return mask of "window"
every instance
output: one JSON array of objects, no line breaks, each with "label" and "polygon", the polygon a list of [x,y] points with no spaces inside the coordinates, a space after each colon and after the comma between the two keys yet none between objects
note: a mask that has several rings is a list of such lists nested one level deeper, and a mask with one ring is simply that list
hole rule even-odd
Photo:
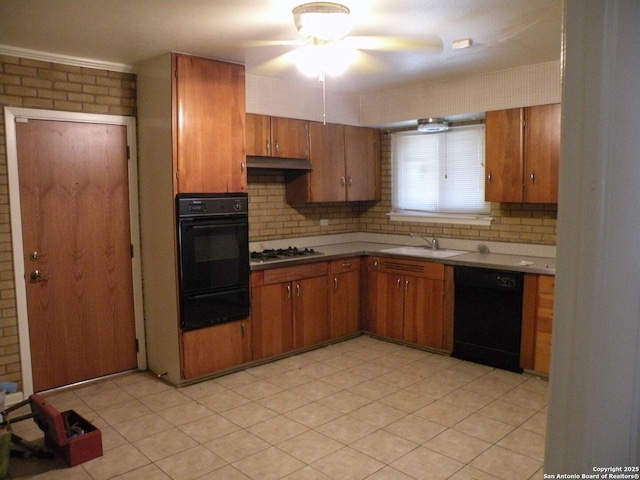
[{"label": "window", "polygon": [[407,217],[431,217],[421,221],[430,221],[438,217],[462,220],[456,223],[473,223],[464,220],[479,220],[484,223],[491,220],[485,217],[490,213],[490,203],[484,201],[484,150],[485,129],[484,125],[461,126],[444,132],[427,134],[414,132],[392,134],[392,219],[411,220]]}]

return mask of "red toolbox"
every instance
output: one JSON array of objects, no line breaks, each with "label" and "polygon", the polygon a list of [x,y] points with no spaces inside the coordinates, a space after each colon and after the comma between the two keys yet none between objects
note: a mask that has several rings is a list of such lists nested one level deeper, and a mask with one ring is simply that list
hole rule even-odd
[{"label": "red toolbox", "polygon": [[73,410],[59,412],[51,406],[45,403],[44,399],[36,393],[30,396],[30,403],[35,422],[44,433],[45,444],[70,466],[74,466],[103,455],[101,431]]}]

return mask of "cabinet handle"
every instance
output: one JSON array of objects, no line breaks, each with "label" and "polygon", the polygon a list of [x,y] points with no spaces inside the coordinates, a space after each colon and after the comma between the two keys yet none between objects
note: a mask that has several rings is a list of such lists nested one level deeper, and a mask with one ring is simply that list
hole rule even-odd
[{"label": "cabinet handle", "polygon": [[399,277],[397,280],[397,290],[401,290],[401,280]]},{"label": "cabinet handle", "polygon": [[409,288],[409,280],[407,280],[409,279],[405,280],[405,292],[408,292]]},{"label": "cabinet handle", "polygon": [[276,154],[279,153],[279,142],[277,141],[276,140],[275,145]]},{"label": "cabinet handle", "polygon": [[353,184],[353,181],[352,177],[349,177],[348,185],[350,188]]},{"label": "cabinet handle", "polygon": [[300,294],[301,288],[299,283],[297,283],[296,286],[296,297],[300,298]]},{"label": "cabinet handle", "polygon": [[269,140],[267,140],[266,143],[266,149],[268,154],[272,153],[271,152],[271,144]]},{"label": "cabinet handle", "polygon": [[532,184],[535,183],[535,171],[532,171],[531,175],[530,176],[531,182]]},{"label": "cabinet handle", "polygon": [[289,285],[287,285],[287,299],[290,299],[291,297],[291,286]]},{"label": "cabinet handle", "polygon": [[338,281],[337,277],[334,277],[334,290],[337,290],[338,288]]},{"label": "cabinet handle", "polygon": [[342,264],[342,267],[347,268],[351,267],[352,265],[352,263],[350,262],[346,262]]},{"label": "cabinet handle", "polygon": [[487,178],[489,182],[490,184],[492,180],[492,178],[491,173],[489,173],[487,177]]},{"label": "cabinet handle", "polygon": [[243,321],[241,324],[241,334],[243,338],[245,335],[245,324]]},{"label": "cabinet handle", "polygon": [[342,176],[341,179],[341,186],[343,186],[344,187],[346,183],[346,180],[344,176]]},{"label": "cabinet handle", "polygon": [[245,172],[246,168],[246,164],[245,162],[241,162],[241,171],[244,172]]}]

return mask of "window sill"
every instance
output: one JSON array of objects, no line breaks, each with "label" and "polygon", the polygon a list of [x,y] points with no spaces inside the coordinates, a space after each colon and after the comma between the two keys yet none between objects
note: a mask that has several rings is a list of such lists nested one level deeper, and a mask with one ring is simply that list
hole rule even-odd
[{"label": "window sill", "polygon": [[395,212],[391,212],[387,214],[391,221],[413,222],[420,223],[441,223],[462,225],[486,226],[490,226],[494,218],[488,216],[456,214],[412,214]]}]

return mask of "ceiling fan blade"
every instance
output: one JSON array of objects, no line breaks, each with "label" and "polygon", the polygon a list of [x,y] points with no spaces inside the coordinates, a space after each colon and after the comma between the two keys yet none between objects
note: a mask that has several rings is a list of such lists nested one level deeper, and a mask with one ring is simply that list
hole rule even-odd
[{"label": "ceiling fan blade", "polygon": [[384,36],[348,36],[341,40],[350,47],[362,50],[398,51],[407,50],[423,50],[435,53],[441,52],[443,48],[443,43],[441,39],[434,35],[432,35],[427,38],[423,37],[406,37]]},{"label": "ceiling fan blade", "polygon": [[290,51],[253,66],[247,65],[247,72],[259,76],[269,76],[283,71],[294,66],[295,50]]},{"label": "ceiling fan blade", "polygon": [[362,73],[368,74],[385,72],[391,70],[391,68],[389,64],[370,54],[361,50],[354,50],[354,58],[352,62],[353,67]]},{"label": "ceiling fan blade", "polygon": [[245,40],[241,42],[241,48],[255,48],[264,47],[283,46],[296,47],[305,45],[309,41],[304,39],[298,40]]}]

